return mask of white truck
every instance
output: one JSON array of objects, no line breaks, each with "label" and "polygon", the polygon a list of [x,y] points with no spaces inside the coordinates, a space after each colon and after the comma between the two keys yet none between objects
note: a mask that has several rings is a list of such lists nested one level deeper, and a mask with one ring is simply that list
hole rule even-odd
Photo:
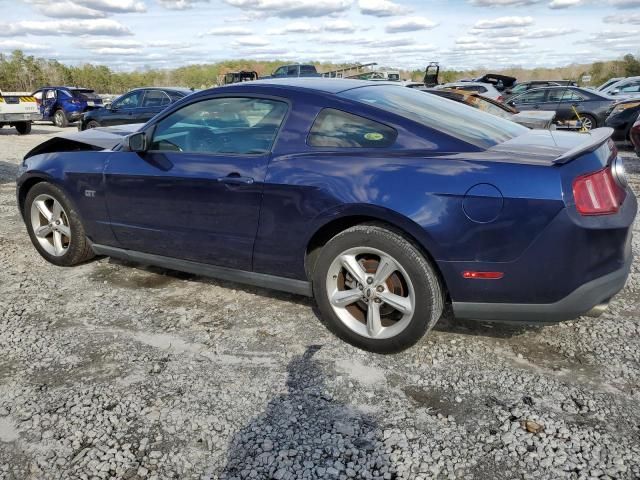
[{"label": "white truck", "polygon": [[36,98],[29,93],[21,92],[2,92],[0,89],[0,129],[6,125],[15,127],[18,134],[22,135],[30,133],[32,122],[37,120],[41,120],[42,116],[39,110]]}]

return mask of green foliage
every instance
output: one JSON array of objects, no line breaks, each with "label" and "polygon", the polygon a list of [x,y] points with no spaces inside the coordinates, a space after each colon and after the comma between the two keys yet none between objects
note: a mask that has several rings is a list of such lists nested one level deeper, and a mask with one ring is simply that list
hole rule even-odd
[{"label": "green foliage", "polygon": [[[231,60],[209,64],[192,65],[170,69],[146,69],[130,72],[116,72],[103,65],[84,64],[77,66],[66,66],[57,61],[25,55],[22,51],[17,50],[9,55],[0,54],[0,89],[7,91],[21,91],[30,92],[47,85],[68,85],[92,88],[100,93],[122,93],[134,88],[144,86],[179,86],[200,89],[217,85],[225,73],[242,70],[256,71],[259,76],[269,75],[277,68],[289,62],[276,60],[270,61],[260,61],[243,59]],[[547,80],[560,79],[567,79],[579,81],[584,73],[589,73],[592,77],[591,85],[598,85],[612,77],[640,75],[640,60],[629,53],[621,59],[584,65],[571,65],[559,68],[537,68],[533,69],[511,68],[492,71],[516,77],[520,81],[543,79]],[[471,70],[459,71],[442,68],[440,72],[440,82],[447,82],[480,76],[487,71]],[[421,82],[425,74],[423,70],[401,71],[402,78]],[[349,66],[343,64],[315,63],[319,72],[327,71]]]}]

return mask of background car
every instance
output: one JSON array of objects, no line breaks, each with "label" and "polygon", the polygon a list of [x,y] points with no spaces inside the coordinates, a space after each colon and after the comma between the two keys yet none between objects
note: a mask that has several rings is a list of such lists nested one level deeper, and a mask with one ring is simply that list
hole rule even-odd
[{"label": "background car", "polygon": [[566,126],[573,126],[569,122],[577,122],[576,109],[582,120],[582,124],[587,130],[603,126],[610,108],[614,101],[611,97],[592,90],[576,87],[566,87],[558,86],[530,90],[508,100],[507,103],[520,111],[533,110],[556,111],[556,123]]},{"label": "background car", "polygon": [[512,87],[504,91],[509,96],[515,96],[525,92],[532,89],[548,87],[549,86],[559,86],[560,84],[554,81],[549,81],[540,80],[534,81],[524,82],[518,83]]},{"label": "background car", "polygon": [[499,101],[503,100],[502,94],[492,85],[488,83],[470,82],[465,81],[463,82],[456,82],[444,84],[434,88],[443,88],[459,90],[478,93],[486,97]]},{"label": "background car", "polygon": [[[417,88],[424,92],[437,95],[472,107],[493,115],[513,121],[529,128],[547,129],[552,127],[555,116],[555,112],[547,112],[543,111],[535,112],[518,112],[515,108],[492,99],[485,97],[477,93],[460,90],[427,88]],[[414,85],[407,85],[411,88],[416,88]]]},{"label": "background car", "polygon": [[610,85],[602,90],[602,93],[616,97],[624,97],[629,98],[636,97],[640,97],[640,76],[633,77],[628,77],[620,80]]},{"label": "background car", "polygon": [[[631,267],[630,237],[637,206],[606,128],[588,135],[527,129],[514,123],[443,98],[388,83],[330,79],[283,79],[243,83],[198,92],[169,107],[141,128],[135,125],[66,134],[64,142],[52,138],[28,153],[17,181],[18,204],[34,247],[49,262],[63,266],[75,265],[99,254],[313,296],[324,321],[335,334],[356,346],[378,352],[394,352],[410,347],[435,325],[449,299],[456,316],[483,320],[560,321],[602,308],[624,285]],[[134,133],[118,138],[129,127]]]},{"label": "background car", "polygon": [[104,101],[91,89],[75,87],[63,87],[49,86],[36,91],[32,94],[37,100],[42,116],[42,120],[50,120],[58,127],[66,127],[71,122],[75,122],[81,118],[83,113],[102,106]]},{"label": "background car", "polygon": [[603,91],[604,90],[615,83],[616,83],[621,80],[625,79],[625,77],[613,77],[615,78],[611,78],[602,84],[595,88],[595,90],[599,91]]},{"label": "background car", "polygon": [[139,88],[131,91],[114,100],[111,104],[99,109],[95,109],[85,113],[79,122],[78,129],[83,130],[99,127],[135,123],[144,123],[173,103],[192,93],[192,90],[183,88]]},{"label": "background car", "polygon": [[640,113],[632,127],[630,133],[630,138],[635,150],[636,154],[640,157]]},{"label": "background car", "polygon": [[610,112],[605,121],[605,126],[610,127],[614,129],[614,133],[612,137],[614,141],[626,143],[631,141],[630,136],[631,129],[640,111],[640,98],[633,100],[627,100],[616,103],[610,108]]}]

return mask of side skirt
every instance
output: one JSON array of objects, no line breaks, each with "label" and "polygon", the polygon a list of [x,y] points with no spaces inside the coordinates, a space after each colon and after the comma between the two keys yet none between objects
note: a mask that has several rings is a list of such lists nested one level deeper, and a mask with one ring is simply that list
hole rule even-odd
[{"label": "side skirt", "polygon": [[213,278],[282,291],[305,296],[312,297],[312,287],[310,282],[265,274],[233,269],[157,255],[102,245],[93,244],[92,249],[98,255],[103,255],[122,259],[137,263],[152,265],[173,270],[186,272]]}]

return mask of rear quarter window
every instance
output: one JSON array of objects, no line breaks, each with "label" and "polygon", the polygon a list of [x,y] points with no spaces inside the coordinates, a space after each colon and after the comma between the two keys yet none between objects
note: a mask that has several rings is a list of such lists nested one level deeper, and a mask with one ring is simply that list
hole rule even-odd
[{"label": "rear quarter window", "polygon": [[482,149],[486,149],[514,138],[528,131],[527,128],[515,123],[458,103],[433,95],[426,95],[422,92],[400,86],[385,85],[355,88],[342,92],[338,96],[369,105],[401,116]]},{"label": "rear quarter window", "polygon": [[397,138],[397,131],[391,127],[369,119],[334,109],[323,109],[317,117],[310,131],[307,142],[311,147],[356,148],[383,148],[391,146]]}]

